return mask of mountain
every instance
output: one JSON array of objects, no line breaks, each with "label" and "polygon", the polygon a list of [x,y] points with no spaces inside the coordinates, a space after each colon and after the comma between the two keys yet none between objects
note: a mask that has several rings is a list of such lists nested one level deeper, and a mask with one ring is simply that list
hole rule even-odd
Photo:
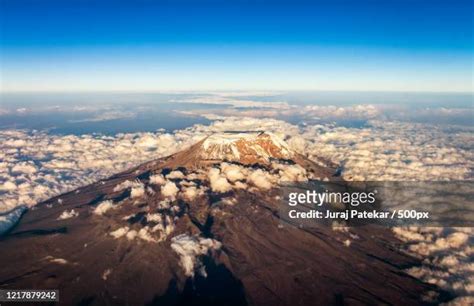
[{"label": "mountain", "polygon": [[201,159],[206,160],[225,160],[247,164],[262,163],[266,163],[273,159],[291,159],[295,154],[286,143],[271,133],[259,132],[230,132],[228,133],[221,133],[212,135],[206,138],[202,143],[199,154]]},{"label": "mountain", "polygon": [[0,239],[0,261],[4,264],[0,270],[0,289],[59,289],[61,305],[334,305],[386,304],[413,305],[436,303],[448,299],[448,295],[435,286],[423,283],[403,272],[404,268],[420,264],[418,260],[398,251],[399,242],[389,230],[371,225],[349,229],[320,226],[301,228],[282,223],[276,202],[281,198],[280,183],[289,181],[330,180],[343,181],[334,175],[336,167],[312,161],[293,151],[277,136],[267,133],[246,133],[242,132],[211,135],[187,149],[170,156],[145,163],[132,169],[43,202],[26,212],[19,223]]}]

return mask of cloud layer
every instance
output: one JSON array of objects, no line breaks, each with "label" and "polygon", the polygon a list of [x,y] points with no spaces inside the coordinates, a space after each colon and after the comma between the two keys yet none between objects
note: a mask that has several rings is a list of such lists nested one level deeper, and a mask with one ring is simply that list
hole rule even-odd
[{"label": "cloud layer", "polygon": [[[5,212],[21,205],[32,206],[38,202],[129,168],[143,162],[171,154],[188,146],[215,132],[234,130],[266,130],[284,138],[293,149],[316,161],[329,160],[342,166],[342,176],[349,180],[459,180],[472,179],[472,171],[474,164],[472,129],[459,127],[374,120],[369,112],[369,124],[363,128],[348,128],[330,124],[297,126],[278,120],[235,117],[221,118],[215,116],[216,121],[208,126],[198,125],[171,133],[158,132],[150,133],[118,134],[114,136],[85,135],[79,136],[57,136],[38,131],[12,130],[0,131],[0,212]],[[404,228],[395,230],[395,234],[406,241],[407,251],[424,258],[424,266],[408,271],[413,275],[459,294],[459,302],[469,301],[474,294],[473,263],[472,241],[474,233],[471,229],[434,229]],[[305,180],[304,169],[275,166],[271,173],[260,169],[253,171],[234,165],[222,164],[205,174],[209,180],[211,189],[215,192],[225,192],[232,188],[252,188],[267,189],[284,179]],[[176,172],[165,177],[157,173],[149,182],[158,185],[162,194],[170,200],[179,196],[191,199],[204,192],[191,184],[177,186],[173,180],[183,178],[181,173]],[[200,240],[195,237],[174,242],[182,248],[177,252],[184,258],[182,264],[185,271],[190,271],[190,267],[195,265],[194,257],[204,253],[195,251]],[[113,237],[132,240],[138,237],[144,240],[150,239],[150,233],[138,231],[123,227],[110,232]],[[130,188],[132,196],[138,198],[149,192],[138,182],[130,182],[122,188]],[[312,113],[343,115],[347,110],[313,108]],[[75,217],[74,212],[65,212],[63,217]],[[192,246],[187,250],[181,245],[183,241]],[[164,200],[162,206],[170,205]],[[368,113],[365,108],[361,113]]]}]

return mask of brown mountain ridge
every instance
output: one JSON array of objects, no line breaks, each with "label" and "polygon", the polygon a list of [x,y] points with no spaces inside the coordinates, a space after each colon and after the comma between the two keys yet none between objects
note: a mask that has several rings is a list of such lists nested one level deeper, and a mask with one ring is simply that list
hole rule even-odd
[{"label": "brown mountain ridge", "polygon": [[[316,163],[293,151],[281,140],[269,133],[234,133],[221,135],[212,135],[187,149],[170,156],[145,163],[137,167],[46,201],[27,211],[16,226],[0,239],[0,289],[59,289],[61,305],[383,305],[412,305],[435,304],[451,298],[435,286],[423,283],[403,272],[405,268],[420,264],[418,260],[397,250],[400,243],[388,229],[370,226],[339,230],[328,227],[300,228],[280,223],[275,202],[279,195],[279,181],[337,180],[334,165],[323,166],[321,161]],[[344,242],[351,238],[350,246]]]}]

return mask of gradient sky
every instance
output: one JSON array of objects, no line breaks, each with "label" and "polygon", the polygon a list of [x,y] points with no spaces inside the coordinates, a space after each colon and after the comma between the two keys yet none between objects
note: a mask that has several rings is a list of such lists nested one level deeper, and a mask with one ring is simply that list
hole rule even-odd
[{"label": "gradient sky", "polygon": [[230,89],[263,90],[347,90],[442,91],[473,92],[473,1],[404,0],[262,1],[191,1],[175,0],[171,1],[43,0],[0,0],[0,59],[1,71],[0,90],[5,91],[37,91],[152,90],[226,90]]}]

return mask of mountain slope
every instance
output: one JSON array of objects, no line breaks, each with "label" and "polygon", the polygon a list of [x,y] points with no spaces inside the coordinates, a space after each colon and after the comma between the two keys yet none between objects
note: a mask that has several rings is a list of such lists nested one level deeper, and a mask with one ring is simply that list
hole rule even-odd
[{"label": "mountain slope", "polygon": [[[0,288],[44,288],[59,289],[61,305],[99,305],[106,304],[129,305],[250,305],[383,304],[416,305],[426,303],[429,296],[441,301],[449,297],[436,287],[422,283],[404,273],[403,268],[418,264],[415,259],[396,251],[397,241],[388,230],[369,225],[343,232],[320,226],[309,229],[298,228],[280,223],[276,201],[280,194],[278,186],[282,181],[333,178],[334,169],[316,164],[289,150],[284,143],[264,134],[250,135],[243,134],[230,140],[217,135],[206,139],[186,150],[165,158],[149,162],[104,180],[43,202],[23,216],[19,224],[0,240],[0,261],[7,264],[0,271]],[[350,246],[345,242],[351,238]]]}]

